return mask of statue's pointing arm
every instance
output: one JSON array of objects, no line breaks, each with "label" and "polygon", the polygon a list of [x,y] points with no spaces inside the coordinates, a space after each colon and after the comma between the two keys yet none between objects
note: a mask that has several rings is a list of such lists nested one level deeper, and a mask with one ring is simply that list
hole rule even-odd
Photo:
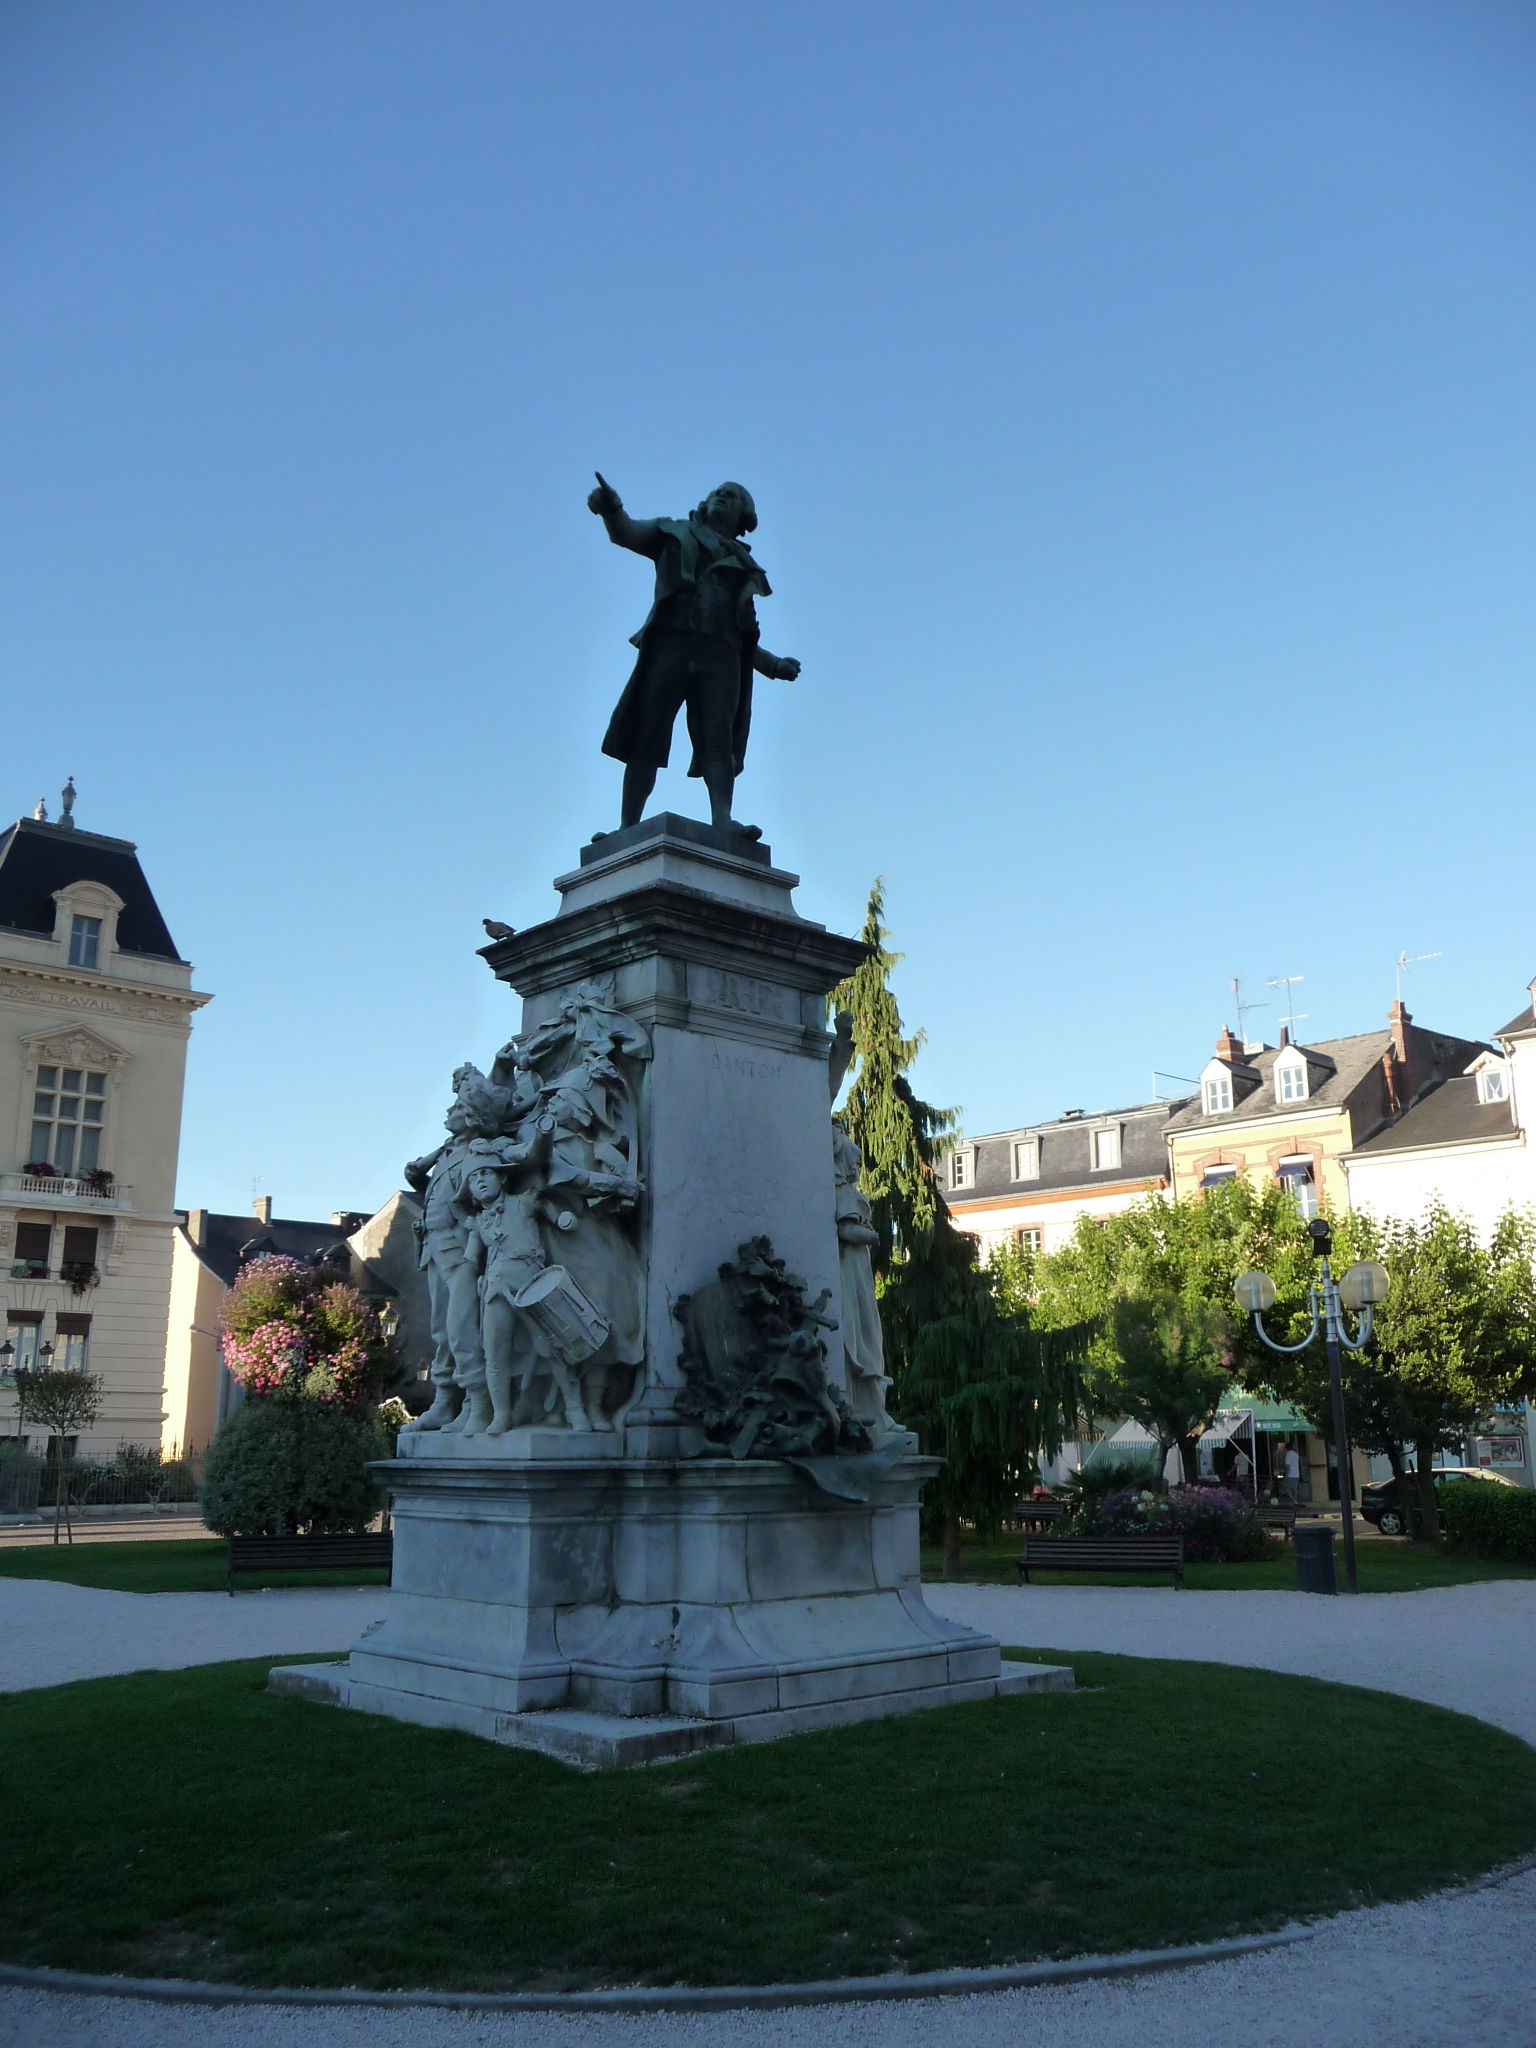
[{"label": "statue's pointing arm", "polygon": [[618,494],[598,472],[598,485],[588,495],[588,509],[602,518],[610,540],[633,551],[654,559],[660,554],[665,538],[657,522],[649,520],[634,520],[626,512]]}]

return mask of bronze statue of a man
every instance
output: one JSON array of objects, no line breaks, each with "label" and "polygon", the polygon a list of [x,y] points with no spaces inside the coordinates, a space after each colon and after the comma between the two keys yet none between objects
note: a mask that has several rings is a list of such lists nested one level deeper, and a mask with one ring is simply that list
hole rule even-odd
[{"label": "bronze statue of a man", "polygon": [[625,763],[621,820],[624,827],[639,822],[660,768],[667,765],[675,716],[685,706],[693,755],[689,773],[705,780],[715,827],[742,831],[731,816],[734,782],[742,767],[750,723],[753,674],[793,681],[801,671],[798,661],[773,655],[761,646],[754,599],[771,593],[767,580],[742,538],[758,524],[753,499],[742,485],[727,482],[714,489],[686,520],[629,518],[618,495],[599,474],[588,508],[603,519],[610,540],[656,562],[655,598],[650,614],[633,640],[639,658],[610,721],[602,752]]}]

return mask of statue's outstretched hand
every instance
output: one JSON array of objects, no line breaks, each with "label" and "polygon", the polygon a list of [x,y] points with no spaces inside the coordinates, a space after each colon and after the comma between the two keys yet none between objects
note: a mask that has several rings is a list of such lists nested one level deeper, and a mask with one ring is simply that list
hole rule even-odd
[{"label": "statue's outstretched hand", "polygon": [[621,500],[618,494],[599,472],[593,472],[597,477],[597,486],[589,494],[587,502],[590,512],[603,517],[617,516],[623,509]]},{"label": "statue's outstretched hand", "polygon": [[781,657],[776,660],[773,677],[778,680],[791,681],[797,680],[801,672],[801,665],[798,659],[790,657]]}]

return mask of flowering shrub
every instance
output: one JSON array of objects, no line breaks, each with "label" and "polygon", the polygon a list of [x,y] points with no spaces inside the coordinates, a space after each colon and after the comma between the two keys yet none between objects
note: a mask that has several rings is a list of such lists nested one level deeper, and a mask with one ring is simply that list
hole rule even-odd
[{"label": "flowering shrub", "polygon": [[1077,1533],[1109,1538],[1152,1533],[1183,1533],[1187,1562],[1260,1561],[1266,1554],[1269,1541],[1250,1500],[1243,1494],[1224,1488],[1184,1486],[1170,1489],[1166,1494],[1127,1489],[1108,1494],[1075,1525]]},{"label": "flowering shrub", "polygon": [[357,1405],[377,1399],[391,1376],[392,1365],[376,1311],[351,1283],[322,1275],[296,1259],[276,1254],[256,1258],[241,1270],[225,1300],[221,1337],[224,1361],[232,1376],[250,1395],[307,1399],[334,1404]]}]

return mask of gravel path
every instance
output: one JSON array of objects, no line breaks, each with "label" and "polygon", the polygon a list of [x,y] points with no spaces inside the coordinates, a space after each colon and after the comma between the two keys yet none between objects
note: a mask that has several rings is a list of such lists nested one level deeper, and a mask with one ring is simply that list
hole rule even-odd
[{"label": "gravel path", "polygon": [[168,1669],[246,1657],[346,1650],[384,1610],[387,1588],[292,1590],[227,1595],[210,1593],[132,1594],[0,1575],[0,1691],[12,1691],[143,1669]]},{"label": "gravel path", "polygon": [[[1309,1941],[1273,1952],[1170,1974],[954,1999],[700,2015],[574,2017],[369,2008],[191,2007],[0,1988],[0,2048],[739,2048],[1157,2048],[1179,2048],[1214,2031],[1237,2048],[1293,2048],[1298,2039],[1390,2040],[1400,2048],[1458,2048],[1484,2041],[1536,2048],[1536,1981],[1522,1963],[1536,1919],[1536,1872],[1478,1891],[1338,1917]],[[933,1607],[1022,1644],[1238,1663],[1369,1685],[1472,1713],[1536,1743],[1536,1582],[1503,1581],[1424,1593],[1331,1600],[1281,1593],[1194,1594],[1152,1589],[931,1587]],[[384,1607],[380,1590],[142,1596],[0,1577],[0,1691],[115,1672],[348,1646]]]},{"label": "gravel path", "polygon": [[1536,1580],[1503,1580],[1403,1594],[1329,1598],[1290,1592],[1199,1593],[1159,1588],[932,1586],[926,1592],[934,1610],[997,1635],[1005,1644],[1105,1651],[1246,1665],[1346,1682],[1412,1697],[1482,1718],[1536,1745]]}]

